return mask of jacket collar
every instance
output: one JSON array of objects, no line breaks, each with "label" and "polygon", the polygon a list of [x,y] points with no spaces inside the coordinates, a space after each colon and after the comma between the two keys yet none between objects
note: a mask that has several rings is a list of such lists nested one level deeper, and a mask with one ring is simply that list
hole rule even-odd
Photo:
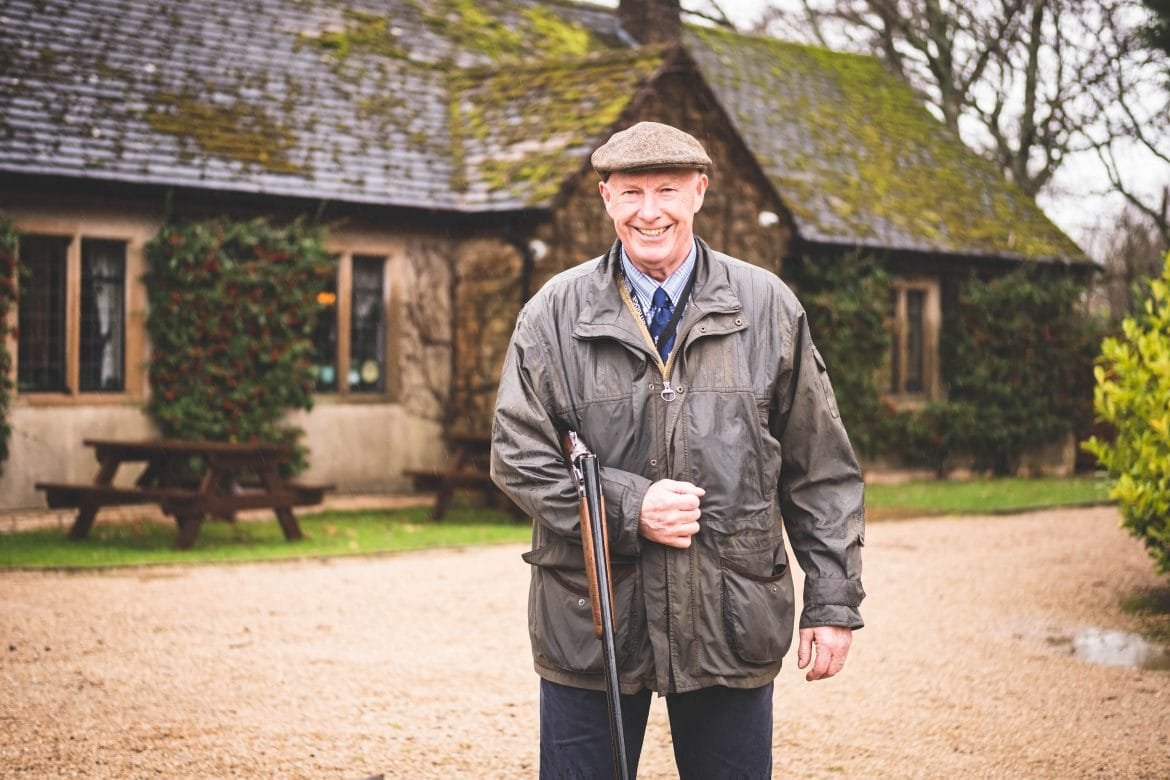
[{"label": "jacket collar", "polygon": [[[589,275],[586,299],[573,332],[575,337],[582,338],[609,336],[641,344],[642,338],[637,324],[622,299],[618,289],[621,260],[621,242],[617,239],[608,252],[600,257],[593,272]],[[718,257],[703,240],[696,237],[698,250],[695,267],[695,285],[684,316],[684,323],[692,323],[707,315],[737,313],[742,311],[742,304],[730,284],[727,270]]]}]

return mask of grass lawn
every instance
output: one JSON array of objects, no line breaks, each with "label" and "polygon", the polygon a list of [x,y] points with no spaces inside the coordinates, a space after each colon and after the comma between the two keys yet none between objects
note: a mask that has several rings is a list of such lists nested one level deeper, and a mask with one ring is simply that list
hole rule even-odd
[{"label": "grass lawn", "polygon": [[1017,478],[975,479],[960,481],[925,480],[896,484],[875,484],[866,486],[867,515],[872,519],[930,515],[952,515],[1015,512],[1047,507],[1084,505],[1108,502],[1109,482],[1102,477],[1077,477],[1065,479],[1025,479]]},{"label": "grass lawn", "polygon": [[[174,550],[175,525],[155,522],[103,522],[100,515],[86,540],[70,541],[62,529],[32,530],[0,535],[0,569],[25,568],[83,569],[118,566],[239,562],[375,554],[432,548],[527,542],[531,528],[506,512],[456,505],[439,524],[429,521],[427,508],[300,513],[299,522],[307,538],[296,542],[285,541],[275,519],[230,523],[205,521],[194,549],[187,551]],[[957,481],[919,481],[900,484],[870,485],[866,488],[867,516],[874,521],[912,516],[1011,512],[1044,507],[1095,503],[1107,501],[1108,482],[1098,478],[1068,479],[1008,479]]]},{"label": "grass lawn", "polygon": [[87,539],[72,542],[61,529],[32,530],[0,535],[0,568],[84,568],[156,564],[260,561],[372,554],[442,547],[454,547],[529,540],[531,527],[503,511],[453,507],[440,524],[428,520],[428,508],[301,513],[297,518],[306,538],[295,542],[285,540],[275,519],[229,523],[213,521],[204,522],[193,550],[183,551],[173,549],[177,528],[172,524],[153,522],[103,522],[100,514]]}]

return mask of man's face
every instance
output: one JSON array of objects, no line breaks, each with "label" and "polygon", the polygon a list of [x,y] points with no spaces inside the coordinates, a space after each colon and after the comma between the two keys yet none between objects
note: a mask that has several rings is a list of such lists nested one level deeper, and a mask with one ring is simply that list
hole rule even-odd
[{"label": "man's face", "polygon": [[632,263],[641,271],[661,282],[682,264],[690,252],[693,242],[693,218],[701,207],[708,182],[707,175],[695,170],[661,170],[634,172],[615,172],[600,184],[600,190],[607,212],[613,221],[617,235]]}]

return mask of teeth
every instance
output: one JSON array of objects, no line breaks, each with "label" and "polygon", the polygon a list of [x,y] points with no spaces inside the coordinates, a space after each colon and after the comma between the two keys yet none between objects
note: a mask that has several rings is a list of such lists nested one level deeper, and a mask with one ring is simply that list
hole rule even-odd
[{"label": "teeth", "polygon": [[638,229],[640,233],[649,237],[655,237],[660,235],[664,233],[669,228],[665,227],[657,229]]}]

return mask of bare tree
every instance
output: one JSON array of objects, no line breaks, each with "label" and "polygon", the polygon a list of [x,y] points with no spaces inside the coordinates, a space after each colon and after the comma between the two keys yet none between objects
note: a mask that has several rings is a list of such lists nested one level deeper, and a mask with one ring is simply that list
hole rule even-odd
[{"label": "bare tree", "polygon": [[408,243],[405,252],[407,273],[411,276],[409,287],[423,292],[405,298],[401,303],[403,315],[403,397],[417,415],[440,422],[445,429],[449,428],[454,416],[452,387],[458,362],[457,340],[458,320],[453,302],[458,299],[459,283],[455,248],[450,241],[416,240]]},{"label": "bare tree", "polygon": [[480,239],[459,244],[449,241],[419,239],[406,246],[406,268],[412,279],[411,288],[422,292],[403,301],[403,345],[404,397],[416,414],[439,422],[445,430],[488,431],[502,359],[520,303],[521,259],[515,247],[503,241]]},{"label": "bare tree", "polygon": [[1073,155],[1095,154],[1104,167],[1110,186],[1155,223],[1164,236],[1169,236],[1165,198],[1147,191],[1124,160],[1123,151],[1137,149],[1156,161],[1170,163],[1166,53],[1152,46],[1141,33],[1151,14],[1139,0],[979,0],[971,3],[942,0],[788,0],[775,0],[753,31],[872,53],[882,58],[889,68],[919,91],[928,106],[954,134],[995,161],[1008,176],[1033,198],[1050,183],[1057,170]]},{"label": "bare tree", "polygon": [[1143,211],[1132,206],[1125,209],[1106,234],[1100,237],[1102,247],[1099,252],[1103,262],[1103,271],[1094,288],[1094,298],[1102,306],[1106,308],[1114,322],[1134,313],[1140,304],[1142,283],[1159,274],[1162,267],[1164,253],[1170,248],[1153,223]]}]

